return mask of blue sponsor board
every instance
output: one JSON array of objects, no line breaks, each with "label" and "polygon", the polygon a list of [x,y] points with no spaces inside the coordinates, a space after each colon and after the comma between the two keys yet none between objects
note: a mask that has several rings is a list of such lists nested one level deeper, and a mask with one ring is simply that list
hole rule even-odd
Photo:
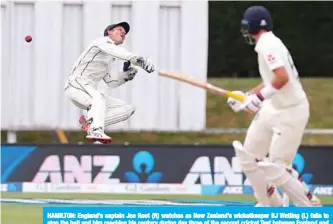
[{"label": "blue sponsor board", "polygon": [[1,191],[4,192],[22,192],[23,183],[9,183],[5,184],[1,184]]},{"label": "blue sponsor board", "polygon": [[[204,195],[209,195],[230,194],[249,195],[253,195],[253,190],[251,186],[239,186],[219,185],[203,185],[201,188],[201,194]],[[316,195],[323,196],[333,196],[333,185],[308,185],[309,188],[312,193]]]},{"label": "blue sponsor board", "polygon": [[[118,144],[106,145],[47,144],[35,145],[5,145],[1,145],[1,183],[33,182],[38,183],[85,183],[106,184],[111,182],[126,183],[163,183],[170,184],[175,183],[189,185],[193,184],[210,185],[232,185],[228,188],[215,186],[209,188],[203,187],[203,193],[221,192],[240,194],[251,194],[251,189],[246,187],[246,177],[241,171],[239,165],[236,161],[234,150],[231,145],[208,145],[144,144],[122,145]],[[314,186],[312,191],[317,191],[321,194],[331,195],[331,187],[333,183],[333,175],[326,171],[333,170],[333,146],[301,146],[293,162],[293,166],[298,172],[306,183]],[[12,191],[15,186],[10,186]],[[232,186],[243,186],[242,188]],[[319,185],[324,186],[320,189]]]}]

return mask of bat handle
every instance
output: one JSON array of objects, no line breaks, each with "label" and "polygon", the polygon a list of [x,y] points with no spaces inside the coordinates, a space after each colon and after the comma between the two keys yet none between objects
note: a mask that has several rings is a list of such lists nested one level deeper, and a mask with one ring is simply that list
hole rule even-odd
[{"label": "bat handle", "polygon": [[245,97],[241,95],[239,95],[235,93],[234,93],[231,91],[226,91],[226,94],[227,96],[232,98],[241,102],[244,102],[245,101]]}]

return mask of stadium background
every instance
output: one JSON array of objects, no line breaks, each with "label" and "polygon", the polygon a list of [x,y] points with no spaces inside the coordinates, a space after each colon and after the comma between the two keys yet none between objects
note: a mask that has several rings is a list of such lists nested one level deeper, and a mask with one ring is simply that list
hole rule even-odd
[{"label": "stadium background", "polygon": [[[14,129],[8,124],[1,131],[2,203],[11,203],[2,206],[5,223],[25,220],[23,216],[17,216],[17,211],[30,211],[31,221],[39,221],[41,204],[55,203],[55,199],[61,199],[60,205],[81,199],[111,199],[105,203],[124,203],[123,199],[149,204],[148,199],[161,199],[176,203],[192,202],[196,201],[241,206],[252,205],[253,200],[252,193],[240,171],[230,144],[232,140],[244,138],[244,133],[252,117],[243,113],[235,114],[226,106],[225,99],[207,94],[191,87],[176,84],[172,84],[172,88],[180,87],[185,94],[182,98],[183,107],[190,107],[182,116],[186,116],[186,112],[199,113],[199,125],[195,124],[191,131],[191,122],[197,122],[190,119],[183,124],[186,128],[177,130],[127,130],[122,128],[110,130],[110,134],[115,140],[115,144],[100,146],[87,144],[82,133],[78,130],[69,130],[54,122],[50,123],[50,128],[42,128],[33,126],[20,128],[20,121],[16,121]],[[332,204],[333,182],[332,176],[326,172],[332,170],[333,146],[333,119],[332,74],[332,39],[333,33],[330,28],[333,21],[331,10],[333,2],[261,2],[271,11],[274,21],[275,33],[285,41],[293,56],[311,103],[311,118],[298,155],[294,162],[295,167],[309,183],[325,204]],[[162,11],[169,30],[174,18],[187,13],[187,24],[192,30],[192,43],[198,42],[196,38],[208,38],[200,48],[207,54],[182,57],[187,71],[201,71],[194,75],[226,88],[246,90],[259,83],[255,52],[252,47],[245,44],[239,30],[240,19],[246,7],[257,3],[251,2],[188,2],[186,7],[175,0],[173,3],[160,3],[160,9],[171,8],[170,12]],[[31,105],[23,100],[39,103],[35,98],[27,99],[13,98],[4,106],[4,101],[11,96],[5,91],[13,74],[24,73],[26,67],[19,69],[20,64],[6,63],[7,48],[2,48],[2,124],[19,112],[25,114],[25,107],[11,105]],[[22,43],[24,39],[24,20],[4,20],[10,17],[2,17],[2,28],[6,27],[4,21],[12,23],[14,29],[20,28],[10,46],[17,45],[15,49],[37,45],[39,39],[34,36],[31,44]],[[28,12],[18,10],[17,3],[1,2],[2,16],[12,10],[18,14]],[[63,1],[68,7],[65,16],[78,15],[76,7],[83,4],[76,1]],[[50,201],[38,201],[37,205],[27,205],[17,198],[48,198]],[[104,1],[104,4],[118,5],[120,10],[133,3]],[[99,169],[108,162],[117,163],[118,167],[112,167],[104,173]],[[165,65],[172,69],[183,67],[170,59]],[[187,104],[186,100],[191,101],[196,96],[201,99],[199,104]],[[139,77],[136,85],[141,85],[148,77]],[[32,182],[38,174],[38,179],[48,183],[37,184]],[[2,32],[2,47],[9,36]],[[143,49],[147,46],[143,42],[137,42],[138,49]],[[15,51],[20,60],[30,57]],[[202,17],[192,14],[198,11],[201,6]],[[140,22],[133,20],[135,30],[140,26]],[[19,3],[36,9],[33,3],[23,3]],[[47,38],[48,25],[38,31],[44,31]],[[167,57],[172,58],[178,51],[168,53]],[[174,32],[168,34],[171,39],[179,33]],[[125,15],[122,11],[117,14],[119,19]],[[52,91],[60,91],[54,87],[47,95],[52,95]],[[111,22],[99,20],[100,25]],[[191,64],[200,64],[193,68],[189,68]],[[95,34],[103,31],[94,29]],[[104,176],[111,175],[111,181]],[[186,52],[186,48],[182,48],[181,53]],[[172,45],[173,50],[179,45]],[[32,19],[31,24],[37,23]],[[123,92],[116,92],[121,96]],[[96,194],[102,192],[108,194]]]}]

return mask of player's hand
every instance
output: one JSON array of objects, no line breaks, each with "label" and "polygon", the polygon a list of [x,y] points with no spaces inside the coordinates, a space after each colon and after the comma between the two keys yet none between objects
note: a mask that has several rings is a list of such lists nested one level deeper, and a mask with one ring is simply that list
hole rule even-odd
[{"label": "player's hand", "polygon": [[245,95],[245,101],[241,104],[240,109],[241,110],[247,110],[248,112],[255,113],[259,111],[262,105],[263,101],[259,98],[257,94],[250,93]]},{"label": "player's hand", "polygon": [[[237,113],[238,112],[244,109],[240,106],[242,106],[242,102],[239,101],[230,97],[228,97],[227,100],[228,105],[230,106],[233,111]],[[232,91],[232,92],[245,97],[246,94],[244,92],[240,91]]]},{"label": "player's hand", "polygon": [[131,62],[129,61],[125,61],[123,64],[123,72],[127,72],[130,68],[131,66]]},{"label": "player's hand", "polygon": [[132,67],[130,61],[125,61],[127,62],[124,62],[123,66],[124,78],[125,82],[132,80],[133,80],[138,71],[133,65]]},{"label": "player's hand", "polygon": [[140,66],[142,68],[147,72],[150,73],[155,71],[155,68],[152,62],[149,58],[139,57],[135,57],[131,59],[131,63],[134,65]]}]

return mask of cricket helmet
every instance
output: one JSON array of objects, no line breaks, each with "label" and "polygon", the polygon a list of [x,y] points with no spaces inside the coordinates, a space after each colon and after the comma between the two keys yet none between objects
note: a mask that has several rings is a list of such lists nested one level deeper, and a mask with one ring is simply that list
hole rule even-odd
[{"label": "cricket helmet", "polygon": [[261,6],[252,6],[248,8],[247,8],[241,21],[241,32],[245,39],[248,44],[253,45],[257,42],[249,35],[253,35],[258,34],[260,30],[262,30],[271,31],[273,28],[273,24],[271,16],[269,12],[265,7]]},{"label": "cricket helmet", "polygon": [[108,31],[118,26],[122,26],[124,29],[127,35],[127,33],[128,33],[130,29],[130,25],[126,22],[120,22],[120,23],[108,25],[105,29],[104,32],[104,36],[108,36]]}]

